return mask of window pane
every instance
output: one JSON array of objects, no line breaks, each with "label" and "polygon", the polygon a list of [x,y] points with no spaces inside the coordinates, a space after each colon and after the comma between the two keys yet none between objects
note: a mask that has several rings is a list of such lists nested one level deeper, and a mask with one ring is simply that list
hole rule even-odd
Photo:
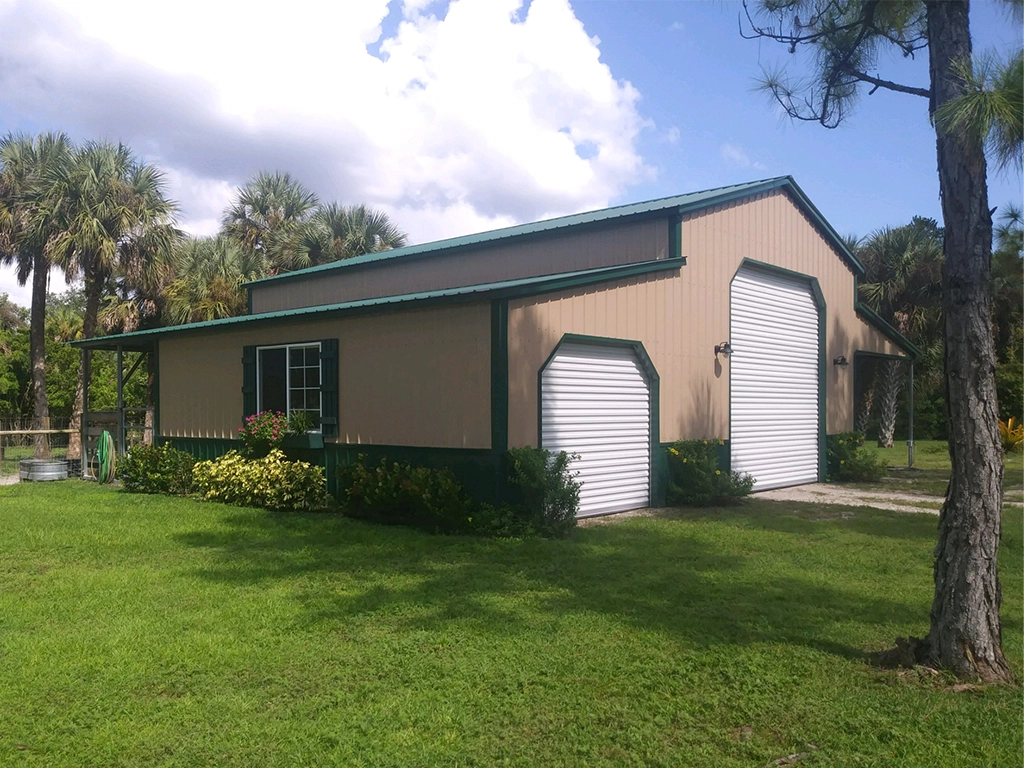
[{"label": "window pane", "polygon": [[305,386],[308,387],[319,388],[320,384],[320,371],[318,367],[314,368],[309,368],[305,369]]},{"label": "window pane", "polygon": [[303,349],[301,348],[290,348],[290,358],[289,363],[291,367],[303,366]]},{"label": "window pane", "polygon": [[320,390],[306,390],[305,401],[305,407],[310,410],[319,411],[320,407]]},{"label": "window pane", "polygon": [[305,351],[305,366],[314,366],[319,367],[319,347],[308,347]]},{"label": "window pane", "polygon": [[285,368],[286,350],[282,348],[259,350],[258,366],[259,370],[258,395],[259,393],[258,410],[273,410],[287,412],[286,389],[286,372]]}]

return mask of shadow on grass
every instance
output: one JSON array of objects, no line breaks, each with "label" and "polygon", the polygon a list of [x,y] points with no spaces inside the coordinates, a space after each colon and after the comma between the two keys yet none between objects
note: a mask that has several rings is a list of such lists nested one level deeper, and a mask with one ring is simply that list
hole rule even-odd
[{"label": "shadow on grass", "polygon": [[[928,542],[937,538],[937,519],[923,525],[916,515],[905,513],[896,515],[866,506],[853,507],[837,505],[797,502],[785,502],[751,499],[736,507],[701,509],[680,509],[673,515],[685,520],[705,520],[723,522],[750,530],[762,530],[806,536],[812,536],[834,530],[824,526],[831,524],[842,530],[867,536]],[[921,508],[921,514],[929,514],[928,510]]]},{"label": "shadow on grass", "polygon": [[[274,580],[293,580],[302,609],[302,622],[343,625],[361,616],[403,630],[434,630],[455,624],[474,631],[505,635],[547,623],[554,628],[565,615],[597,613],[647,629],[662,631],[687,644],[699,647],[756,643],[796,643],[848,658],[864,659],[864,651],[844,644],[835,629],[839,624],[902,624],[919,619],[923,607],[843,588],[843,574],[818,571],[803,577],[786,568],[773,568],[771,558],[754,560],[744,547],[731,546],[729,539],[743,528],[807,535],[816,523],[793,516],[737,510],[721,510],[692,514],[690,520],[714,524],[711,535],[680,523],[641,521],[584,528],[567,540],[487,540],[427,535],[405,529],[381,527],[333,516],[285,515],[245,510],[226,514],[219,529],[192,532],[177,537],[185,546],[209,549],[213,559],[198,575],[216,582],[248,589]],[[747,548],[759,540],[746,532]]]}]

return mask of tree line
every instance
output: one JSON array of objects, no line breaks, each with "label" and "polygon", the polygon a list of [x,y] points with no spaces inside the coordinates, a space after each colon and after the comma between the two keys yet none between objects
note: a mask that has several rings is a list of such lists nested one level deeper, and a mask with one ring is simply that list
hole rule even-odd
[{"label": "tree line", "polygon": [[[325,202],[285,172],[260,172],[239,189],[223,215],[221,230],[213,237],[190,237],[177,227],[178,206],[169,198],[165,176],[157,166],[142,161],[128,146],[95,140],[77,144],[62,132],[35,135],[7,134],[0,142],[0,264],[13,266],[20,285],[33,285],[27,321],[5,295],[0,303],[0,344],[8,353],[0,367],[0,414],[32,415],[40,427],[50,418],[49,382],[54,383],[56,329],[78,310],[81,324],[64,341],[232,316],[246,312],[245,281],[407,244],[407,237],[385,213],[362,206]],[[70,412],[72,434],[67,455],[77,457],[81,451],[78,434],[93,353],[85,352],[79,359]],[[60,312],[47,311],[48,276],[58,269],[69,284],[81,285],[80,294],[72,293],[59,300]],[[17,359],[19,334],[28,334],[28,383]],[[50,457],[49,438],[40,434],[35,445],[36,458]],[[66,383],[62,383],[58,400],[66,396]]]},{"label": "tree line", "polygon": [[[881,228],[864,238],[848,237],[850,249],[866,269],[865,281],[859,286],[860,298],[923,353],[915,365],[914,390],[914,436],[919,439],[949,439],[943,371],[943,321],[941,276],[944,258],[943,229],[932,219],[916,216],[907,225]],[[996,354],[996,380],[1000,417],[1021,419],[1024,414],[1024,260],[1024,219],[1020,209],[1011,204],[998,214],[992,258],[993,336]],[[854,429],[877,440],[880,447],[892,447],[897,434],[908,436],[908,411],[903,407],[908,379],[906,364],[900,361],[865,359],[859,372]]]}]

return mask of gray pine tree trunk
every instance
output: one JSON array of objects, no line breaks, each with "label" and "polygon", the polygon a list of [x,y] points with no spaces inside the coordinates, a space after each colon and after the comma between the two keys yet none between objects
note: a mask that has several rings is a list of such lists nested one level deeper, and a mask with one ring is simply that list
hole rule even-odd
[{"label": "gray pine tree trunk", "polygon": [[[989,681],[1008,681],[1013,679],[1001,647],[1001,589],[996,566],[1000,543],[1003,463],[999,437],[991,311],[991,216],[987,200],[986,163],[981,138],[971,135],[949,135],[937,130],[937,156],[945,232],[945,258],[942,277],[945,326],[945,371],[948,399],[952,469],[948,491],[940,516],[934,571],[935,593],[930,618],[930,632],[923,650],[928,661],[965,677]],[[933,109],[964,93],[965,85],[952,71],[955,61],[970,61],[969,3],[964,0],[927,0],[926,5]]]},{"label": "gray pine tree trunk", "polygon": [[899,408],[900,398],[904,385],[904,362],[897,360],[886,360],[881,364],[879,390],[879,423],[878,446],[882,448],[892,448],[894,443],[895,426]]}]

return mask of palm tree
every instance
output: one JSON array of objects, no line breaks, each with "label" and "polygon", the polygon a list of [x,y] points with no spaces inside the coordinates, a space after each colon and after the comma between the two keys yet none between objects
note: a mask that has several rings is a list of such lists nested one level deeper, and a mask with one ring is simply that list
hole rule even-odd
[{"label": "palm tree", "polygon": [[390,219],[385,212],[368,208],[364,205],[343,206],[334,202],[318,209],[312,218],[305,234],[304,249],[308,254],[310,266],[354,257],[359,255],[402,247],[408,243],[408,237]]},{"label": "palm tree", "polygon": [[239,189],[235,199],[223,216],[223,232],[253,254],[258,254],[267,262],[267,273],[271,275],[309,265],[302,243],[304,226],[319,202],[316,195],[286,173],[276,172],[260,172]]},{"label": "palm tree", "polygon": [[[51,187],[48,199],[49,213],[60,221],[60,230],[50,243],[51,258],[63,267],[69,280],[81,276],[84,284],[85,302],[82,337],[86,339],[95,337],[102,296],[116,274],[137,285],[155,256],[170,248],[180,235],[172,224],[177,206],[166,197],[164,177],[160,171],[136,158],[128,147],[101,142],[89,142],[75,152],[70,163],[51,174]],[[91,359],[89,350],[83,350],[76,391],[69,456],[75,457],[80,450],[77,435],[84,403],[84,385],[89,375]]]},{"label": "palm tree", "polygon": [[[45,369],[45,322],[46,290],[51,262],[45,245],[54,232],[54,220],[47,215],[42,201],[47,193],[48,177],[67,166],[73,145],[65,134],[46,133],[34,138],[9,134],[0,141],[0,257],[1,264],[15,264],[18,283],[24,286],[31,274],[33,280],[30,325],[30,352],[36,429],[46,428],[49,417]],[[35,435],[34,456],[41,459],[50,457],[49,435]]]},{"label": "palm tree", "polygon": [[204,321],[244,314],[247,308],[247,298],[241,284],[264,276],[266,269],[261,251],[242,248],[234,239],[224,236],[188,240],[172,252],[172,268],[175,276],[166,289],[164,319],[170,324]]},{"label": "palm tree", "polygon": [[[915,217],[911,224],[897,228],[885,228],[874,233],[867,239],[858,254],[865,267],[867,282],[860,287],[862,300],[900,332],[922,346],[938,333],[942,254],[942,245],[935,222]],[[900,360],[886,360],[879,366],[879,447],[889,448],[893,446],[898,399],[904,383],[902,364]]]},{"label": "palm tree", "polygon": [[1002,362],[1020,357],[1019,350],[1012,349],[1015,330],[1020,328],[1024,311],[1024,278],[1022,266],[1024,251],[1024,217],[1020,208],[1010,204],[999,216],[999,222],[994,230],[996,246],[993,252],[992,272],[993,288],[993,324],[997,355]]}]

